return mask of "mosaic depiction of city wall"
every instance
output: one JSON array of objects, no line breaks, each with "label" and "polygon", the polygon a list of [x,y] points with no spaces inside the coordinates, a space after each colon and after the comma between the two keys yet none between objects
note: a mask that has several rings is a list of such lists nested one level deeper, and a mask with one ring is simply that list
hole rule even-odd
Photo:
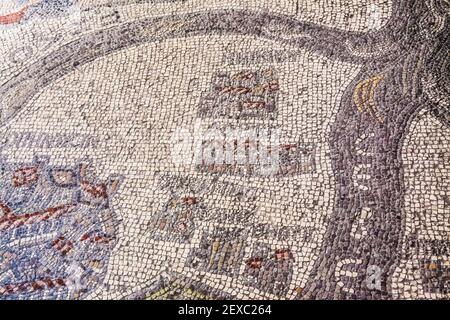
[{"label": "mosaic depiction of city wall", "polygon": [[0,299],[447,299],[450,294],[450,116],[449,26],[450,4],[448,0],[244,0],[3,0],[0,5]]}]

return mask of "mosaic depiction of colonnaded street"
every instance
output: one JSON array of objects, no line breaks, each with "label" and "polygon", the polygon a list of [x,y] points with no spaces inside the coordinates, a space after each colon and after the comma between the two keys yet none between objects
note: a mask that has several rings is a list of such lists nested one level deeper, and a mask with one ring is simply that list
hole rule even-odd
[{"label": "mosaic depiction of colonnaded street", "polygon": [[0,13],[0,299],[434,299],[450,298],[450,94],[449,39],[450,1],[444,0],[45,0],[1,0]]}]

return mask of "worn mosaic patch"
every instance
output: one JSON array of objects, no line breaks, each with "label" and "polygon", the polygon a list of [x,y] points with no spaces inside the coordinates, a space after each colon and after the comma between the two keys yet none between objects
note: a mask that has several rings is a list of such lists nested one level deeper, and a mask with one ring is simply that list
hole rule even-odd
[{"label": "worn mosaic patch", "polygon": [[331,1],[287,0],[279,1],[159,0],[3,0],[0,5],[0,299],[288,299],[449,299],[450,282],[450,99],[449,29],[450,1],[446,0],[345,0]]}]

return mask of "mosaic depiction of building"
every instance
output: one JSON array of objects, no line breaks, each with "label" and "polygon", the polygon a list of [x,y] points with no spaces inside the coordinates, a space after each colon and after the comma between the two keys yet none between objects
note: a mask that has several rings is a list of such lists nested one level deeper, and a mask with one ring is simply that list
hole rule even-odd
[{"label": "mosaic depiction of building", "polygon": [[[244,298],[285,299],[349,299],[448,298],[450,209],[449,163],[449,2],[444,0],[354,1],[283,1],[275,5],[273,1],[114,1],[44,1],[14,1],[0,10],[1,45],[0,104],[0,141],[2,177],[0,184],[0,299],[57,298],[239,299]],[[202,133],[212,130],[224,138],[223,149],[230,129],[241,132],[257,132],[244,145],[263,153],[263,133],[278,134],[279,165],[269,173],[261,162],[198,163],[189,151],[181,161],[173,161],[175,148],[180,142],[200,141],[202,155],[218,147]]]}]

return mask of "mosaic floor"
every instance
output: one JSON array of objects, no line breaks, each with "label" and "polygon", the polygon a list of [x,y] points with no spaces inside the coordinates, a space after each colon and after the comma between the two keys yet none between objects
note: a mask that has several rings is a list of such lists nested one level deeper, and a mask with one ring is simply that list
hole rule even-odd
[{"label": "mosaic floor", "polygon": [[450,0],[79,0],[1,0],[0,9],[0,299],[448,299],[450,295]]}]

